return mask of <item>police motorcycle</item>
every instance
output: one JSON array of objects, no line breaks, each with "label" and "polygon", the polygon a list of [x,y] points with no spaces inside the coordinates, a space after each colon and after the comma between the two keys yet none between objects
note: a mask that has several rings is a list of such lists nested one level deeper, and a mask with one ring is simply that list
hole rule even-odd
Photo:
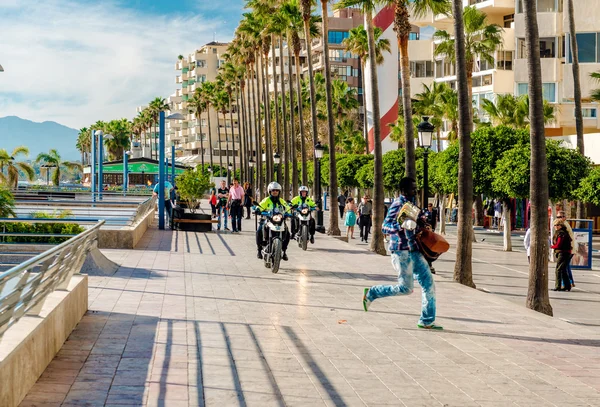
[{"label": "police motorcycle", "polygon": [[264,220],[265,224],[262,230],[263,236],[263,241],[267,241],[267,244],[262,248],[263,260],[266,268],[271,268],[272,273],[277,273],[279,269],[283,253],[282,247],[285,234],[287,231],[287,226],[285,222],[286,218],[291,217],[290,213],[287,213],[279,208],[274,208],[273,210],[267,211],[263,211],[260,213]]},{"label": "police motorcycle", "polygon": [[304,203],[295,208],[295,214],[298,228],[296,237],[299,247],[306,252],[307,248],[309,239],[309,226],[311,218],[311,212],[315,209]]}]

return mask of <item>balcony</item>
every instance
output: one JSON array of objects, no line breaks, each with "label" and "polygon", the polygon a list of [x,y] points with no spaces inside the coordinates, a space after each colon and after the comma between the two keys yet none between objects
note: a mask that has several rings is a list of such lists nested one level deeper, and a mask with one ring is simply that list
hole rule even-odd
[{"label": "balcony", "polygon": [[180,75],[176,77],[176,84],[181,84],[183,83],[182,76]]},{"label": "balcony", "polygon": [[182,72],[182,73],[181,77],[183,81],[189,80],[188,79],[189,75],[188,72]]},{"label": "balcony", "polygon": [[474,6],[478,9],[483,11],[490,16],[495,15],[502,15],[513,14],[515,10],[515,0],[463,0],[463,6]]},{"label": "balcony", "polygon": [[[561,58],[542,58],[540,59],[542,75],[542,82],[546,83],[549,82],[558,82],[562,81],[563,59]],[[528,82],[528,72],[527,59],[521,58],[523,59],[515,59],[514,64],[514,81],[518,83],[523,82]]]},{"label": "balcony", "polygon": [[[540,38],[549,37],[557,37],[563,35],[563,13],[549,12],[538,12],[537,17],[538,18],[539,36]],[[515,36],[519,38],[525,38],[525,19],[523,13],[515,14]],[[578,32],[580,29],[578,26]]]}]

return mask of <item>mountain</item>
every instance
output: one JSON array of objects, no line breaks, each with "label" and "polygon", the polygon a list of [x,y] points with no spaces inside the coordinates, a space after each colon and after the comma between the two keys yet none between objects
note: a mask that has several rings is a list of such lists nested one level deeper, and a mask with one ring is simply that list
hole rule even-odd
[{"label": "mountain", "polygon": [[0,117],[0,148],[6,149],[10,153],[15,147],[23,145],[29,148],[30,152],[29,159],[34,160],[40,152],[47,152],[51,149],[56,149],[64,160],[80,160],[81,156],[75,146],[79,131],[65,126],[55,122],[47,121],[41,123],[19,118],[15,116]]}]

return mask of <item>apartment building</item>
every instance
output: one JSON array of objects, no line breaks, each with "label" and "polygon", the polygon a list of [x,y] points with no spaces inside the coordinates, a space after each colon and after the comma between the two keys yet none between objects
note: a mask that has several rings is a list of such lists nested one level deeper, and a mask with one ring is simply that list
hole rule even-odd
[{"label": "apartment building", "polygon": [[[484,121],[488,119],[481,108],[484,99],[493,100],[497,94],[513,93],[515,89],[515,72],[514,68],[515,50],[515,0],[463,0],[465,6],[474,6],[487,14],[488,23],[496,24],[503,28],[503,46],[494,54],[495,64],[490,64],[483,60],[476,60],[473,75],[473,100],[474,110],[480,119]],[[434,81],[448,83],[452,88],[456,88],[456,76],[455,65],[442,57],[433,57],[436,44],[435,40],[415,38],[409,42],[409,53],[411,60],[411,92],[413,96],[423,91],[423,84],[431,85]],[[414,18],[412,23],[420,27],[430,26],[438,30],[444,30],[453,33],[453,20],[450,16],[440,15],[433,16],[431,13],[420,18]]]},{"label": "apartment building", "polygon": [[[227,155],[229,151],[229,159],[231,163],[233,154],[238,152],[240,139],[239,134],[237,116],[237,104],[232,104],[233,121],[228,111],[225,115],[210,108],[210,113],[203,113],[198,120],[191,111],[188,102],[200,84],[207,81],[214,81],[218,75],[219,67],[224,63],[222,56],[227,51],[228,43],[210,42],[186,56],[180,56],[175,65],[175,69],[178,73],[175,79],[176,84],[182,85],[167,100],[172,107],[172,111],[180,112],[187,117],[184,121],[167,121],[167,146],[175,145],[178,151],[177,155],[186,157],[185,162],[191,164],[200,163],[204,154],[204,161],[208,163],[210,148],[216,164],[222,155],[224,167],[227,164]],[[209,145],[209,117],[211,126],[212,145]],[[219,150],[219,132],[220,134],[221,147]]]}]

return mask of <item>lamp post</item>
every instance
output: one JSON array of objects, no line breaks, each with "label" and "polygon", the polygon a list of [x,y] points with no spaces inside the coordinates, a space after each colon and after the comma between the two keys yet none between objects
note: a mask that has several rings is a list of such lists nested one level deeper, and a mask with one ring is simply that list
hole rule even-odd
[{"label": "lamp post", "polygon": [[252,188],[256,188],[256,184],[254,182],[254,168],[256,164],[252,158],[251,157],[248,161],[248,164],[250,169],[249,178],[250,182],[254,187]]},{"label": "lamp post", "polygon": [[115,138],[110,134],[105,134],[100,130],[99,139],[99,169],[98,173],[99,177],[98,184],[98,199],[102,201],[102,193],[104,184],[103,175],[103,166],[105,153],[104,150],[104,140],[111,140]]},{"label": "lamp post", "polygon": [[274,177],[276,177],[280,179],[281,178],[277,176],[279,173],[279,165],[281,161],[281,158],[278,152],[275,152],[273,156],[273,161],[275,166],[274,175],[275,173]]},{"label": "lamp post", "polygon": [[323,215],[321,193],[321,171],[320,160],[323,156],[324,152],[324,148],[319,141],[314,147],[314,156],[317,163],[317,172],[315,175],[315,179],[314,186],[315,184],[315,189],[314,193],[317,204],[316,221],[316,231],[320,233],[325,233],[325,228],[323,224]]},{"label": "lamp post", "polygon": [[165,154],[166,142],[165,138],[166,130],[166,120],[183,120],[186,118],[180,113],[174,113],[165,118],[165,112],[160,110],[159,115],[159,155],[158,159],[159,163],[159,178],[158,182],[159,186],[158,191],[159,227],[160,231],[165,229],[165,198],[165,189],[164,187],[166,179],[165,164]]},{"label": "lamp post", "polygon": [[423,208],[427,208],[429,194],[428,187],[428,158],[429,148],[431,147],[433,134],[436,127],[428,121],[430,117],[424,116],[422,122],[417,126],[419,141],[421,145],[424,149],[424,166],[423,175],[424,179],[423,186],[423,197],[422,202]]},{"label": "lamp post", "polygon": [[176,150],[174,142],[171,147],[171,181],[174,186],[175,183],[175,156]]},{"label": "lamp post", "polygon": [[96,178],[97,154],[98,150],[97,146],[96,137],[102,132],[99,130],[94,131],[92,128],[91,132],[92,146],[91,151],[92,149],[90,176],[91,185],[92,201],[96,203],[96,193],[97,189],[96,188],[97,182]]},{"label": "lamp post", "polygon": [[232,175],[233,175],[232,172],[233,167],[231,163],[228,163],[227,180],[227,186],[231,185],[231,179],[233,178]]}]

